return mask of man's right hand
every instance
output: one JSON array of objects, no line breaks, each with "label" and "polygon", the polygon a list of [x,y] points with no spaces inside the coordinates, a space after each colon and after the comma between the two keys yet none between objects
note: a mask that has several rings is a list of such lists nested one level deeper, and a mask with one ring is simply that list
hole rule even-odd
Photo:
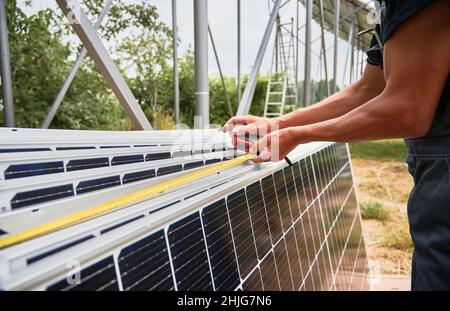
[{"label": "man's right hand", "polygon": [[273,130],[278,130],[279,128],[278,122],[275,118],[273,119],[264,118],[250,115],[244,116],[235,116],[228,120],[222,128],[223,132],[232,132],[234,136],[238,134],[243,135],[247,134],[249,135],[260,136],[260,133],[264,135],[269,133]]},{"label": "man's right hand", "polygon": [[229,132],[233,139],[234,145],[241,149],[248,151],[251,147],[252,143],[262,138],[271,132],[279,129],[279,124],[277,119],[271,119],[248,115],[244,116],[237,116],[232,118],[223,126],[222,130],[225,132]]}]

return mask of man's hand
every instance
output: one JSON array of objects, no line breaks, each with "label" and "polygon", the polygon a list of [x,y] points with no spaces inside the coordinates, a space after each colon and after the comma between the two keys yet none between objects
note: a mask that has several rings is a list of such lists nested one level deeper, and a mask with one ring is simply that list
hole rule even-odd
[{"label": "man's hand", "polygon": [[296,132],[290,128],[274,131],[268,134],[251,146],[250,153],[259,154],[252,160],[256,163],[263,162],[268,162],[270,161],[275,162],[283,159],[291,151],[298,145],[298,140],[296,136]]},{"label": "man's hand", "polygon": [[271,129],[277,127],[274,125],[279,123],[275,119],[271,119],[254,116],[250,115],[244,116],[236,116],[232,118],[226,122],[222,129],[225,132],[231,131],[237,134],[235,128],[240,127],[242,133],[246,131],[246,127],[252,134],[250,135],[256,135],[258,131],[255,130],[259,128],[262,132],[269,133]]}]

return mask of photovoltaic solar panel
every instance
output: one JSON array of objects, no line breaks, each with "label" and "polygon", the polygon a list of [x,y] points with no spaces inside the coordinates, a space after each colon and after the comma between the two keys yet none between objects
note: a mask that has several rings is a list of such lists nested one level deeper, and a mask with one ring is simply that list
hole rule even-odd
[{"label": "photovoltaic solar panel", "polygon": [[213,290],[212,280],[204,238],[200,216],[197,212],[177,222],[169,227],[168,234],[168,238],[178,290],[199,290],[197,291]]},{"label": "photovoltaic solar panel", "polygon": [[[70,284],[64,277],[48,286],[49,290],[270,290],[359,290],[368,288],[366,253],[346,144],[330,144],[313,154],[303,157],[293,163],[240,186],[239,190],[225,194],[161,227],[129,242],[106,258],[81,268],[81,284]],[[77,186],[77,193],[120,184],[120,176],[110,178],[96,179],[80,182]],[[17,205],[46,196],[73,195],[73,189],[44,189],[45,192],[23,194],[14,201]],[[123,184],[142,179],[155,177],[155,169],[125,174],[122,178]],[[100,231],[105,235],[145,219],[143,215],[137,215]],[[181,170],[181,164],[157,169],[157,175]],[[202,188],[197,193],[181,198],[170,205],[206,192]],[[198,162],[184,163],[184,169],[200,166]],[[82,243],[92,243],[91,238]]]},{"label": "photovoltaic solar panel", "polygon": [[140,291],[157,290],[174,290],[174,283],[170,265],[170,261],[166,242],[163,229],[125,248],[120,252],[118,260],[122,283],[123,290],[136,290]]},{"label": "photovoltaic solar panel", "polygon": [[255,243],[252,228],[246,195],[243,189],[230,195],[227,199],[227,204],[230,217],[232,230],[237,258],[238,258],[239,270],[244,279],[256,265],[257,259]]},{"label": "photovoltaic solar panel", "polygon": [[81,270],[78,280],[76,274],[60,281],[48,287],[47,290],[54,291],[111,291],[118,290],[118,283],[112,255],[110,256]]},{"label": "photovoltaic solar panel", "polygon": [[231,291],[237,288],[240,282],[237,262],[234,250],[233,238],[230,225],[228,213],[226,206],[225,200],[221,200],[205,208],[202,213],[203,224],[208,248],[208,251],[215,288],[217,290],[226,290]]}]

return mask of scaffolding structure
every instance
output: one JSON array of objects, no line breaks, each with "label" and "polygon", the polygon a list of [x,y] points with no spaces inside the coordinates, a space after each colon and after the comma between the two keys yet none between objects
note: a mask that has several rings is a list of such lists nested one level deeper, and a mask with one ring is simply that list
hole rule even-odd
[{"label": "scaffolding structure", "polygon": [[[326,95],[337,91],[338,78],[339,38],[348,42],[342,81],[342,86],[358,78],[362,71],[363,55],[362,51],[368,48],[371,36],[360,37],[355,34],[371,28],[366,19],[371,1],[362,2],[358,0],[270,0],[269,5],[270,15],[245,87],[242,93],[241,35],[242,31],[241,20],[241,1],[237,0],[237,100],[239,104],[236,115],[249,114],[259,74],[270,40],[275,31],[275,38],[282,37],[283,30],[289,33],[289,55],[291,67],[289,74],[286,66],[280,66],[282,57],[287,59],[276,42],[273,51],[276,67],[271,69],[271,77],[281,76],[283,72],[287,78],[283,82],[282,100],[277,100],[275,112],[270,112],[268,108],[273,91],[268,88],[264,115],[276,116],[284,113],[287,99],[293,102],[292,107],[303,107],[312,104],[311,92],[317,91],[311,88],[312,74],[311,62],[313,57],[317,57],[319,63],[314,80],[324,80]],[[42,128],[48,128],[57,112],[84,58],[89,55],[130,118],[137,129],[152,130],[151,125],[98,35],[97,31],[113,4],[114,0],[106,0],[104,8],[93,26],[77,0],[54,0],[67,18],[73,30],[83,44],[81,51],[42,124]],[[207,128],[209,124],[208,47],[210,39],[221,78],[229,114],[234,114],[225,85],[218,55],[211,30],[208,23],[208,0],[193,0],[194,13],[195,79],[195,110],[199,120],[195,123],[197,128]],[[7,127],[14,127],[14,105],[12,88],[5,0],[0,0],[0,28],[1,76],[4,112]],[[178,67],[178,59],[177,0],[172,0],[174,107],[174,118],[177,125],[180,121],[180,109]],[[289,24],[290,29],[286,29],[286,25],[280,26],[279,18],[281,9],[292,1],[296,1],[295,23],[293,15]],[[312,20],[320,24],[321,34],[318,38],[311,38]],[[328,72],[327,52],[333,48],[332,73]],[[325,32],[332,33],[334,37],[334,45],[326,47]],[[320,52],[313,50],[312,45],[320,39]],[[304,5],[305,11],[304,19],[300,15],[300,5]],[[300,86],[299,71],[303,71],[303,87]],[[300,64],[301,44],[303,48],[304,62]],[[304,31],[304,35],[300,37],[300,31]]]}]

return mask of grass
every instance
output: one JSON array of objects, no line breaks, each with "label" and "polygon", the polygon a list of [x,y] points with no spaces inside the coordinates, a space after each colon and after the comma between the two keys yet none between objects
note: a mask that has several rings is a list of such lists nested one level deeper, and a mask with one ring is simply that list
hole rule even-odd
[{"label": "grass", "polygon": [[407,154],[407,150],[403,140],[399,139],[395,139],[391,140],[385,140],[366,142],[354,143],[350,144],[350,149],[352,157],[355,158],[380,161],[399,161],[404,162],[406,158]]},{"label": "grass", "polygon": [[388,209],[384,208],[382,204],[379,202],[374,202],[370,201],[370,202],[361,203],[361,215],[363,219],[375,219],[383,222],[387,221],[390,217],[390,214]]},{"label": "grass", "polygon": [[384,241],[387,246],[400,250],[407,251],[412,251],[413,247],[413,243],[408,229],[408,225],[405,223],[399,224],[395,224],[391,225],[384,237],[385,241]]}]

